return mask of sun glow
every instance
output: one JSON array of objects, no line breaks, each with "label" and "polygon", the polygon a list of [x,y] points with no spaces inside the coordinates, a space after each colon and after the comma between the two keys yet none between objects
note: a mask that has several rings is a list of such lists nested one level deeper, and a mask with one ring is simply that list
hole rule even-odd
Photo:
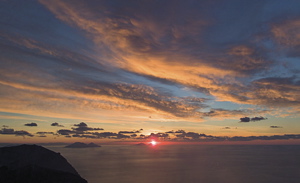
[{"label": "sun glow", "polygon": [[149,143],[153,146],[154,146],[158,143],[154,140],[153,140]]}]

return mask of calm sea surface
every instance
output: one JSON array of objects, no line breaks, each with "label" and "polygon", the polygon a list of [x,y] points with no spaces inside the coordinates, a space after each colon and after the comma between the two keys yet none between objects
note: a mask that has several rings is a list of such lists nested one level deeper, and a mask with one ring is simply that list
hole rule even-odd
[{"label": "calm sea surface", "polygon": [[213,146],[207,145],[173,145],[157,146],[153,147],[149,146],[123,145],[104,145],[98,148],[75,149],[59,147],[46,147],[56,152],[60,152],[89,183],[300,183],[300,146],[259,146],[217,145]]}]

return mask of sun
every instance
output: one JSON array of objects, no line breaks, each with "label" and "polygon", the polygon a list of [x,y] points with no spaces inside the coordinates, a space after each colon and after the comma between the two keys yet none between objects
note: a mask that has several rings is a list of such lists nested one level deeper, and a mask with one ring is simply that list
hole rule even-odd
[{"label": "sun", "polygon": [[158,143],[154,140],[153,140],[149,143],[153,146],[154,146]]}]

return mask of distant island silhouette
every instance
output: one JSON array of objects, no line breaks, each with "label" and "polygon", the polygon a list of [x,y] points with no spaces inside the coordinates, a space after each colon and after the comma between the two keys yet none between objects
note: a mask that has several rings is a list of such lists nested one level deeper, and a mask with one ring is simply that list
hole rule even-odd
[{"label": "distant island silhouette", "polygon": [[77,172],[60,153],[56,153],[52,151],[41,146],[35,145],[27,145],[22,145],[8,147],[4,147],[0,148],[0,182],[7,183],[72,183],[87,183],[87,181],[80,176]]},{"label": "distant island silhouette", "polygon": [[80,142],[75,142],[75,143],[65,146],[65,148],[85,148],[98,147],[102,147],[94,143],[90,143],[88,144]]},{"label": "distant island silhouette", "polygon": [[141,143],[136,144],[134,145],[141,146],[145,146],[150,144]]}]

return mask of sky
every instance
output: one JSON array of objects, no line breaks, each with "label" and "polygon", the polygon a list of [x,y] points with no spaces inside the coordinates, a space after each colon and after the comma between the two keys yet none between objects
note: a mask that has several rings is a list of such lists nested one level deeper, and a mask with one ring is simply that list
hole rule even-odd
[{"label": "sky", "polygon": [[102,0],[0,0],[0,142],[51,142],[76,141],[84,139],[101,141],[109,139],[118,140],[144,140],[150,138],[156,138],[167,141],[220,141],[283,140],[299,140],[300,132],[300,2],[296,0],[254,0],[250,1],[236,0]]}]

